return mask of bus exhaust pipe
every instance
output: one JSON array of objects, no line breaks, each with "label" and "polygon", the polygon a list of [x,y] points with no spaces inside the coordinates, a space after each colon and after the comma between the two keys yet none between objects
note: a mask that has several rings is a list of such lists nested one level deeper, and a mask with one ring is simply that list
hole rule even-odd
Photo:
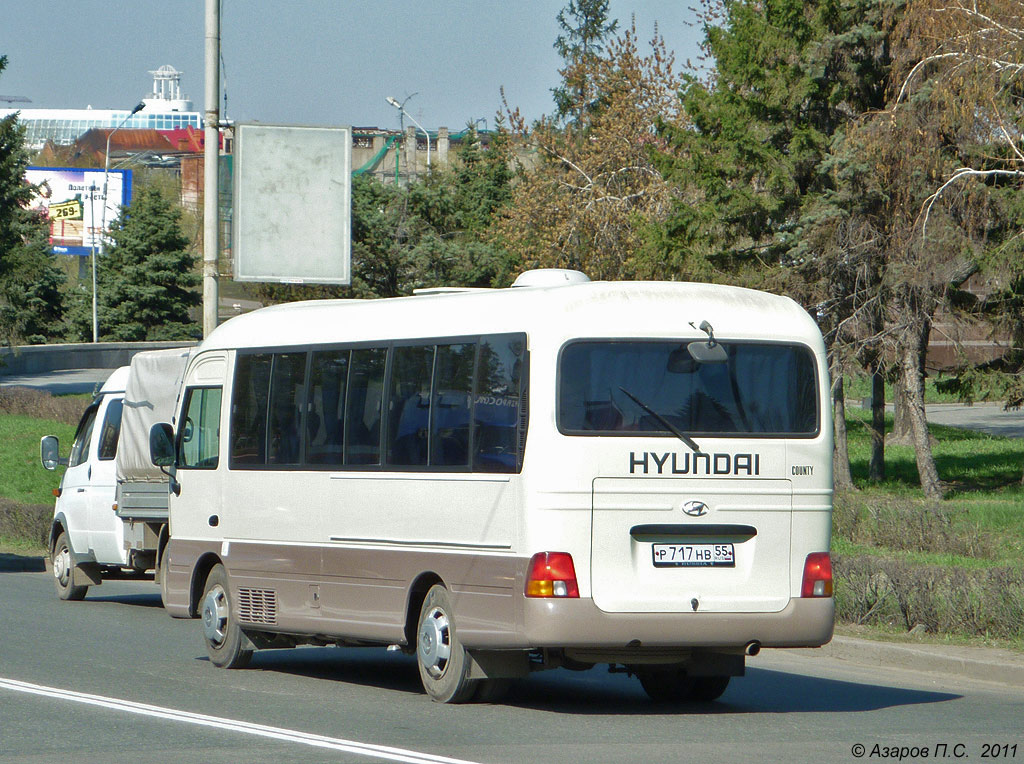
[{"label": "bus exhaust pipe", "polygon": [[756,656],[760,652],[761,646],[760,642],[756,640],[753,640],[747,644],[744,649],[745,656]]}]

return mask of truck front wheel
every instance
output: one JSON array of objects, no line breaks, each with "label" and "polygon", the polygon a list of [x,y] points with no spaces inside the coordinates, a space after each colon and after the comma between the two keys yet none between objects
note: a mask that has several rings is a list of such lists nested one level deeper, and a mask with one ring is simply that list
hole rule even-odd
[{"label": "truck front wheel", "polygon": [[56,593],[61,600],[70,601],[84,600],[89,586],[79,586],[73,585],[74,575],[74,566],[66,533],[62,530],[56,540],[52,551],[51,560],[55,583]]}]

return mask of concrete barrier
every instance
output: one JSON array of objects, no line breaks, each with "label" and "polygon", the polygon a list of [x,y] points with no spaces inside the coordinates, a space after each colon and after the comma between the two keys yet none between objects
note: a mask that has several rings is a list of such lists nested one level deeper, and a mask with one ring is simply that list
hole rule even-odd
[{"label": "concrete barrier", "polygon": [[114,369],[128,364],[135,354],[142,351],[194,346],[197,342],[183,341],[166,341],[162,342],[106,342],[20,346],[0,348],[0,377],[30,375],[70,369]]}]

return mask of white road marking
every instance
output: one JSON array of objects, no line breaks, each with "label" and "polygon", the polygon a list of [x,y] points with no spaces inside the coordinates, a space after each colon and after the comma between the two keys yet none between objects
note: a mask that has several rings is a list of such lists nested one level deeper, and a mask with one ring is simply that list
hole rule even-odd
[{"label": "white road marking", "polygon": [[33,684],[0,677],[0,688],[25,693],[101,707],[110,710],[175,721],[316,747],[411,764],[476,764],[468,761],[392,747],[371,744],[234,720],[145,704],[119,699]]}]

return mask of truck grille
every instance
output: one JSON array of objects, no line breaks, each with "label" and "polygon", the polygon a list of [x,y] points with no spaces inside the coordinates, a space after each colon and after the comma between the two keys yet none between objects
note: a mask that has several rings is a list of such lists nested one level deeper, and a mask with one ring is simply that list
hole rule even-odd
[{"label": "truck grille", "polygon": [[271,625],[276,624],[278,607],[277,602],[276,591],[268,589],[240,588],[238,602],[238,617],[240,621],[250,623]]}]

